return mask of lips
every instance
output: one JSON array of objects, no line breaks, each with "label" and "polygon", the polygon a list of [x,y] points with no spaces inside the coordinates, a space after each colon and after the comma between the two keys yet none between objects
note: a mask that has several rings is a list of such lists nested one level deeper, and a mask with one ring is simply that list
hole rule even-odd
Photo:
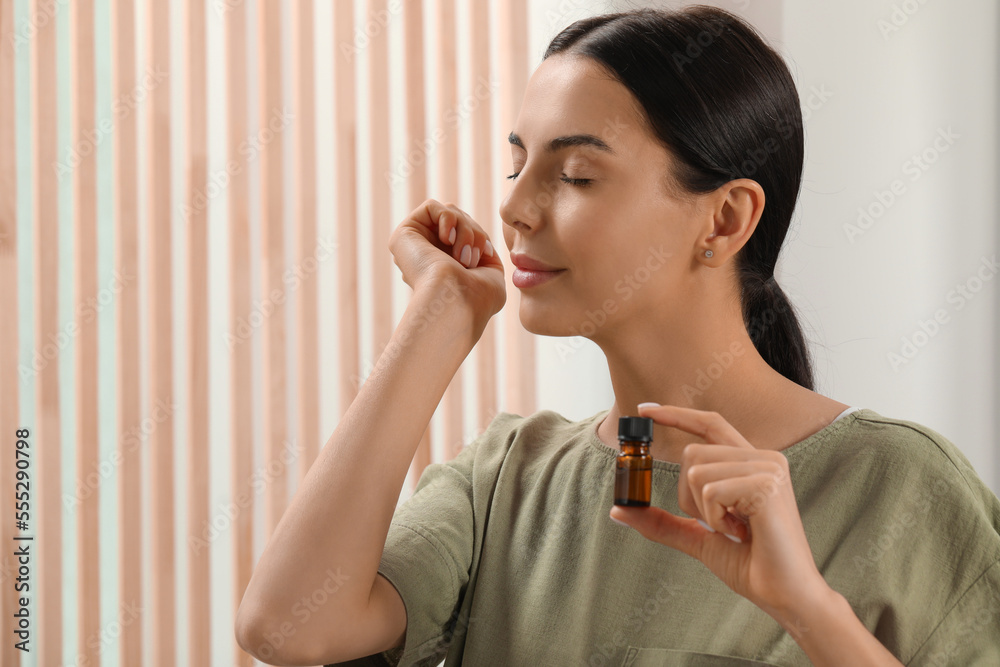
[{"label": "lips", "polygon": [[558,267],[552,266],[525,254],[512,252],[510,255],[512,263],[519,269],[530,271],[537,271],[550,272],[563,270]]},{"label": "lips", "polygon": [[512,274],[512,281],[515,287],[523,289],[540,285],[562,274],[566,270],[552,266],[522,253],[511,253],[511,260],[517,269]]}]

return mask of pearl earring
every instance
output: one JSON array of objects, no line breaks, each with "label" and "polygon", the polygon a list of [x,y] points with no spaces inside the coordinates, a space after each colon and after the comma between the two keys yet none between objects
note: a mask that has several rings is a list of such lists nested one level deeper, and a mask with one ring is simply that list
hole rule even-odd
[{"label": "pearl earring", "polygon": [[711,258],[713,255],[714,254],[712,250],[706,250],[705,252],[705,256],[709,258]]}]

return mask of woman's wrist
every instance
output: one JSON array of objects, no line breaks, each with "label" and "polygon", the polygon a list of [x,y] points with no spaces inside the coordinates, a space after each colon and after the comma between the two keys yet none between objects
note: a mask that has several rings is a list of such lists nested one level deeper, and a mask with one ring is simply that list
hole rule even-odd
[{"label": "woman's wrist", "polygon": [[783,627],[802,649],[815,667],[850,664],[858,667],[896,665],[902,665],[861,622],[846,598],[827,584],[824,579],[822,586],[811,587],[796,604],[782,609],[765,610]]}]

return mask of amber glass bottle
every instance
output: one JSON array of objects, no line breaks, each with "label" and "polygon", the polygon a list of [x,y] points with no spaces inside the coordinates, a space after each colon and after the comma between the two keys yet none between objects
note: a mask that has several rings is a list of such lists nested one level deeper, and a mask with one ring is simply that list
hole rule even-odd
[{"label": "amber glass bottle", "polygon": [[652,440],[653,422],[652,418],[634,417],[620,417],[618,434],[620,450],[616,463],[614,504],[629,506],[649,506],[651,498],[652,458],[649,452],[649,444]]}]

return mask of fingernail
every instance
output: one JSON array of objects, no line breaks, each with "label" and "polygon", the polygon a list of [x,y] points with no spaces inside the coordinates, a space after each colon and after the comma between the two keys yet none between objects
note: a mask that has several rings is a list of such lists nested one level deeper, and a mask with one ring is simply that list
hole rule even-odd
[{"label": "fingernail", "polygon": [[474,248],[472,254],[472,259],[471,266],[477,266],[481,255],[481,252],[479,248]]},{"label": "fingernail", "polygon": [[488,239],[485,243],[485,252],[487,255],[492,257],[494,254],[494,250],[492,245],[490,241]]},{"label": "fingernail", "polygon": [[714,533],[717,531],[714,529],[701,519],[696,519],[697,522],[703,527],[710,532]]},{"label": "fingernail", "polygon": [[637,408],[650,407],[660,407],[660,404],[655,402],[646,402],[638,404]]},{"label": "fingernail", "polygon": [[454,244],[456,237],[456,229],[454,228],[450,231],[449,240],[449,244]]},{"label": "fingernail", "polygon": [[628,524],[613,517],[609,516],[610,520],[624,526],[628,526]]},{"label": "fingernail", "polygon": [[461,252],[460,260],[462,264],[467,266],[470,264],[471,256],[471,249],[469,245],[465,245]]},{"label": "fingernail", "polygon": [[722,534],[729,539],[737,543],[742,543],[742,540],[736,536],[725,533]]}]

